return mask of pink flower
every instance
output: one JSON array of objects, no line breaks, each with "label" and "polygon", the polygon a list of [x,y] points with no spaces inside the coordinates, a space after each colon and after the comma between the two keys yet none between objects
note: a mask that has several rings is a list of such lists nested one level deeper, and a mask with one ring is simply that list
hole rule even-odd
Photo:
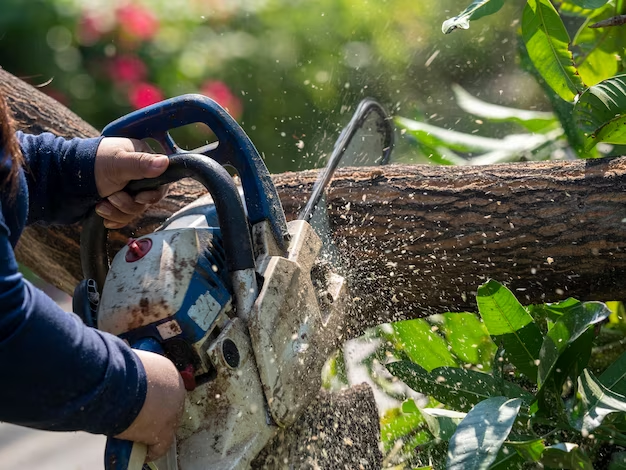
[{"label": "pink flower", "polygon": [[147,69],[145,64],[138,57],[129,55],[117,57],[110,62],[108,69],[109,76],[116,82],[129,83],[135,83],[144,80],[147,74]]},{"label": "pink flower", "polygon": [[201,88],[201,93],[211,98],[223,107],[236,119],[241,115],[242,109],[242,104],[239,98],[235,96],[224,82],[220,81],[206,81]]},{"label": "pink flower", "polygon": [[81,45],[88,46],[94,45],[107,31],[106,21],[102,17],[97,15],[94,13],[84,13],[79,20],[77,27],[77,38]]},{"label": "pink flower", "polygon": [[122,31],[128,35],[135,38],[145,40],[151,39],[155,35],[159,28],[159,23],[154,14],[147,9],[139,5],[128,4],[116,10],[116,17]]},{"label": "pink flower", "polygon": [[164,99],[163,92],[155,85],[146,82],[142,82],[130,88],[128,95],[129,102],[136,110],[156,103]]}]

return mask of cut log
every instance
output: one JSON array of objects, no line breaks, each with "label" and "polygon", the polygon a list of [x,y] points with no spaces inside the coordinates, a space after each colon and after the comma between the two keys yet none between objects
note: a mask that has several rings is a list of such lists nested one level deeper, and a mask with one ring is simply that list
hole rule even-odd
[{"label": "cut log", "polygon": [[[626,298],[626,255],[624,248],[626,221],[626,158],[509,164],[476,167],[390,166],[382,168],[346,169],[339,171],[329,196],[330,210],[335,242],[340,247],[360,310],[358,321],[362,328],[398,319],[416,317],[443,311],[475,310],[474,295],[478,286],[490,277],[505,283],[525,302],[555,301],[571,296],[584,300],[609,300]],[[54,228],[30,227],[17,249],[20,260],[49,282],[69,293],[81,277],[78,250],[79,226]],[[0,70],[0,88],[9,98],[21,127],[33,132],[50,131],[66,136],[94,136],[97,132],[59,104],[8,74]],[[119,242],[127,236],[149,232],[173,212],[198,198],[205,191],[195,182],[182,181],[172,186],[169,198],[151,210],[132,227],[111,237]],[[288,218],[294,218],[305,201],[318,172],[310,170],[273,176]]]}]

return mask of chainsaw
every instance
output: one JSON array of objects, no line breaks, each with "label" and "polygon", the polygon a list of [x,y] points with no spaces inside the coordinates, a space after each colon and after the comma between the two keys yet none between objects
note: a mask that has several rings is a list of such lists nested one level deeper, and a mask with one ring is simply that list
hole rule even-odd
[{"label": "chainsaw", "polygon": [[[119,336],[132,346],[168,356],[180,372],[187,391],[184,415],[176,435],[176,444],[165,457],[154,464],[144,464],[146,447],[110,437],[105,450],[106,470],[156,469],[245,469],[281,427],[291,426],[320,390],[322,366],[335,346],[327,339],[340,336],[343,314],[349,306],[346,278],[338,270],[337,253],[331,242],[324,196],[337,166],[386,164],[393,144],[393,129],[383,108],[372,99],[363,100],[339,138],[326,167],[322,170],[304,210],[297,219],[287,223],[275,186],[259,153],[241,127],[219,104],[202,95],[185,95],[152,105],[116,120],[104,129],[102,135],[155,140],[170,157],[169,167],[161,177],[131,182],[126,189],[131,194],[189,177],[201,183],[209,194],[173,215],[154,232],[130,241],[109,262],[106,228],[94,211],[84,222],[81,237],[81,261],[85,280],[78,285],[74,297],[74,311],[89,325]],[[217,142],[189,151],[182,151],[168,131],[193,123],[205,123],[216,136]],[[240,191],[226,166],[235,170],[241,182]]]}]

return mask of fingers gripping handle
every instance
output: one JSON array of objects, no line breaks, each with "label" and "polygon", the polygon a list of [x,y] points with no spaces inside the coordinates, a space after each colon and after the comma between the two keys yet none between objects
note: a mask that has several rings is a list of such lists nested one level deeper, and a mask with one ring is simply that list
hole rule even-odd
[{"label": "fingers gripping handle", "polygon": [[259,153],[248,136],[235,120],[220,106],[214,101],[202,95],[188,94],[160,102],[129,114],[111,123],[103,130],[102,135],[139,139],[152,138],[159,142],[168,153],[182,153],[169,134],[169,130],[190,124],[199,123],[206,124],[218,138],[218,147],[210,146],[210,150],[198,149],[199,153],[205,153],[222,165],[230,165],[235,168],[241,180],[249,218],[253,225],[265,220],[269,222],[278,244],[286,252],[288,237],[288,233],[284,212],[279,198],[268,171]]},{"label": "fingers gripping handle", "polygon": [[[147,454],[147,446],[142,443],[135,442],[109,437],[106,443],[105,449],[104,464],[105,470],[149,470],[149,466],[144,464]],[[135,349],[139,349],[156,353],[163,354],[163,349],[157,341],[151,338],[146,338],[131,346]]]},{"label": "fingers gripping handle", "polygon": [[[232,272],[255,267],[254,256],[247,218],[236,187],[231,176],[222,166],[210,158],[202,155],[190,154],[175,154],[170,157],[170,163],[167,170],[160,177],[131,182],[126,189],[132,193],[152,188],[188,177],[194,179],[203,184],[213,197],[218,217],[229,270]],[[81,236],[81,262],[85,278],[95,280],[100,289],[103,285],[108,271],[108,260],[106,247],[107,239],[107,231],[101,218],[93,211],[83,224]]]}]

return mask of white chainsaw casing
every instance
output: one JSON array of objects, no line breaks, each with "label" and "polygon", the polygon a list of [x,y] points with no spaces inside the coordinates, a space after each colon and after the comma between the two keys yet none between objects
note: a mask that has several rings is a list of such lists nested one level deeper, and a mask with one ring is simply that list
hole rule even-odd
[{"label": "white chainsaw casing", "polygon": [[[245,325],[239,318],[225,319],[226,325],[216,340],[211,344],[206,353],[215,368],[217,375],[209,381],[198,385],[196,389],[187,393],[184,415],[177,433],[177,445],[179,470],[238,470],[248,468],[252,460],[275,434],[279,428],[270,424],[262,388]],[[232,341],[238,351],[239,359],[237,367],[232,367],[234,358],[227,359],[228,353],[223,346]]]},{"label": "white chainsaw casing", "polygon": [[289,222],[288,227],[291,238],[287,258],[279,256],[264,256],[257,268],[264,279],[263,286],[254,305],[248,326],[259,372],[271,414],[276,423],[282,426],[291,425],[320,390],[321,383],[321,371],[324,363],[336,345],[328,339],[340,336],[340,324],[346,291],[344,278],[318,266],[315,286],[312,273],[322,246],[320,239],[309,224],[301,220]]},{"label": "white chainsaw casing", "polygon": [[[126,262],[127,246],[117,254],[108,273],[99,308],[99,328],[118,335],[154,325],[163,341],[185,337],[179,323],[189,322],[205,332],[192,345],[203,366],[196,372],[197,386],[187,393],[184,416],[177,434],[178,470],[245,470],[280,428],[292,424],[320,390],[322,365],[336,344],[328,339],[340,336],[340,311],[344,305],[345,290],[344,279],[325,268],[318,260],[322,243],[309,224],[301,220],[288,223],[291,239],[287,255],[283,257],[272,236],[270,226],[263,222],[252,227],[258,273],[264,280],[262,288],[248,315],[233,311],[230,300],[225,304],[216,302],[212,288],[204,291],[190,302],[188,293],[197,264],[210,236],[204,218],[185,220],[186,228],[172,224],[147,236],[152,240],[152,248],[139,261]],[[237,282],[235,291],[247,288]]]},{"label": "white chainsaw casing", "polygon": [[200,250],[197,233],[194,228],[168,230],[151,233],[148,237],[152,242],[152,246],[145,256],[135,262],[127,262],[125,257],[129,249],[126,245],[116,254],[107,275],[98,309],[98,328],[113,334],[119,335],[173,316],[181,307],[193,274]]}]

